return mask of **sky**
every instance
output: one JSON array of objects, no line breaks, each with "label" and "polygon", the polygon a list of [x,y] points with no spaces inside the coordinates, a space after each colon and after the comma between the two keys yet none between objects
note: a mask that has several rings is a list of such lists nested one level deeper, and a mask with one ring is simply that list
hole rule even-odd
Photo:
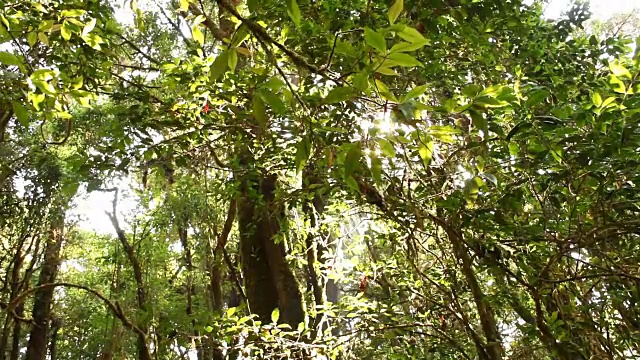
[{"label": "sky", "polygon": [[[77,206],[72,215],[80,218],[79,225],[84,229],[104,234],[113,233],[113,228],[105,212],[109,210],[113,196],[111,193],[97,192],[93,192],[76,200]],[[620,13],[627,13],[636,9],[640,12],[640,0],[591,0],[591,10],[594,18],[605,20],[614,15]],[[135,202],[132,195],[121,194],[119,204],[119,216],[122,226],[126,225],[125,218],[128,218],[135,213]],[[551,0],[545,8],[545,16],[549,18],[559,18],[563,12],[569,9],[572,0]],[[127,3],[118,12],[118,18],[126,22],[131,23],[133,19]],[[121,181],[116,181],[113,185],[125,188],[129,188],[125,182]],[[122,0],[115,0],[119,3],[122,4]]]},{"label": "sky", "polygon": [[[636,9],[640,9],[640,0],[590,0],[590,6],[593,18],[597,18],[601,20],[605,20],[616,14],[623,13],[627,13]],[[556,18],[560,16],[562,12],[567,10],[571,4],[571,0],[551,0],[545,9],[546,16],[550,18]]]}]

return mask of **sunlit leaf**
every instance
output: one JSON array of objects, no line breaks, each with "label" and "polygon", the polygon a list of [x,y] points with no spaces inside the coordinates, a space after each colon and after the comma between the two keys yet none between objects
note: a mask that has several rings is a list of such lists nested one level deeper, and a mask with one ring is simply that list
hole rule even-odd
[{"label": "sunlit leaf", "polygon": [[372,47],[382,53],[386,52],[386,41],[383,35],[365,26],[364,33],[365,42]]},{"label": "sunlit leaf", "polygon": [[238,62],[238,58],[236,48],[232,48],[228,50],[228,62],[229,70],[232,74],[235,70]]},{"label": "sunlit leaf", "polygon": [[4,51],[0,51],[0,63],[7,65],[13,65],[15,66],[22,65],[22,63],[21,59],[17,56],[9,52]]},{"label": "sunlit leaf", "polygon": [[609,67],[613,74],[618,77],[621,78],[631,79],[633,77],[632,76],[628,69],[627,69],[618,61],[614,61],[609,64]]},{"label": "sunlit leaf", "polygon": [[392,158],[396,156],[396,151],[392,143],[385,139],[378,139],[378,143],[380,147],[380,149],[385,156]]},{"label": "sunlit leaf", "polygon": [[407,26],[400,32],[398,32],[398,36],[399,36],[406,41],[410,42],[411,43],[424,43],[429,41],[419,32],[419,31],[414,28]]},{"label": "sunlit leaf", "polygon": [[210,73],[210,81],[214,81],[218,79],[226,72],[228,65],[228,55],[227,51],[222,51],[216,58],[211,66]]},{"label": "sunlit leaf", "polygon": [[23,105],[18,102],[14,101],[12,103],[13,111],[19,123],[23,126],[28,126],[30,122],[28,109]]},{"label": "sunlit leaf", "polygon": [[267,120],[268,120],[266,112],[266,107],[264,102],[260,96],[254,96],[252,102],[252,113],[254,117],[262,127],[266,126]]},{"label": "sunlit leaf", "polygon": [[539,89],[530,93],[525,104],[528,107],[533,107],[541,103],[542,102],[549,96],[550,92],[546,89]]},{"label": "sunlit leaf", "polygon": [[427,89],[429,85],[427,84],[423,84],[425,85],[421,85],[417,86],[411,90],[402,98],[401,103],[403,103],[416,98],[422,95]]},{"label": "sunlit leaf", "polygon": [[361,150],[360,143],[350,143],[345,159],[344,170],[345,177],[351,176],[356,169],[360,166]]},{"label": "sunlit leaf", "polygon": [[96,19],[94,18],[93,18],[88,22],[87,22],[83,28],[82,33],[83,36],[85,36],[89,34],[95,27],[96,23]]},{"label": "sunlit leaf", "polygon": [[192,28],[192,36],[194,40],[202,46],[204,43],[204,35],[197,25],[194,25]]},{"label": "sunlit leaf", "polygon": [[609,75],[608,80],[609,85],[611,89],[615,92],[624,94],[625,92],[626,94],[626,88],[624,84],[619,78],[614,75]]},{"label": "sunlit leaf", "polygon": [[395,0],[392,6],[389,8],[388,13],[389,22],[392,24],[396,21],[403,9],[403,0]]},{"label": "sunlit leaf", "polygon": [[596,93],[595,91],[591,93],[591,97],[592,101],[595,106],[599,107],[601,106],[603,101],[601,96],[597,91]]},{"label": "sunlit leaf", "polygon": [[402,53],[392,53],[387,56],[388,60],[392,61],[399,66],[408,67],[412,67],[416,66],[421,67],[424,65],[414,57],[408,54]]},{"label": "sunlit leaf", "polygon": [[325,103],[330,104],[337,103],[345,101],[352,99],[355,95],[354,89],[349,87],[338,87],[331,89],[327,95],[324,100]]},{"label": "sunlit leaf", "polygon": [[430,138],[420,137],[418,144],[418,153],[420,157],[423,161],[424,165],[428,167],[433,156],[434,145]]},{"label": "sunlit leaf", "polygon": [[61,17],[79,17],[85,14],[86,12],[85,10],[79,9],[72,9],[70,10],[63,10],[60,14]]},{"label": "sunlit leaf", "polygon": [[297,27],[300,27],[301,17],[300,9],[299,8],[296,0],[286,0],[287,12],[290,17]]},{"label": "sunlit leaf", "polygon": [[393,45],[391,49],[390,48],[390,53],[401,52],[408,52],[417,50],[429,44],[428,40],[424,39],[426,40],[411,43],[409,42],[401,42]]},{"label": "sunlit leaf", "polygon": [[296,147],[295,164],[297,173],[300,173],[307,161],[310,155],[311,150],[311,146],[308,137],[303,137]]},{"label": "sunlit leaf", "polygon": [[70,40],[72,33],[68,22],[65,20],[63,23],[61,29],[60,27],[61,35],[66,41]]}]

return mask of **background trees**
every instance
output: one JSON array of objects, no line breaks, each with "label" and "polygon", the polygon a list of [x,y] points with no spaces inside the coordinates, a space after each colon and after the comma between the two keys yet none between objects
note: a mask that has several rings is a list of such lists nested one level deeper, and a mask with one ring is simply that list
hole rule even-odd
[{"label": "background trees", "polygon": [[[353,1],[295,2],[182,1],[163,4],[130,4],[126,13],[103,2],[19,2],[6,4],[0,18],[0,67],[5,85],[0,94],[1,210],[2,267],[0,356],[11,359],[78,358],[314,358],[561,359],[621,358],[637,356],[638,313],[637,152],[638,57],[624,31],[591,35],[586,6],[576,6],[557,22],[542,19],[540,4],[527,5],[517,1]],[[109,236],[79,230],[70,214],[74,199],[82,192],[103,192]],[[133,15],[132,25],[121,21],[124,13]],[[135,210],[123,215],[123,201]]]}]

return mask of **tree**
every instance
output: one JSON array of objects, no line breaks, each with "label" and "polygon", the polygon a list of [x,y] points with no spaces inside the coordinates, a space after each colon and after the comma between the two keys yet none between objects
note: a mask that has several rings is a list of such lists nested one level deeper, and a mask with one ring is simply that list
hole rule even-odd
[{"label": "tree", "polygon": [[[3,245],[10,250],[2,262],[7,284],[0,293],[5,310],[0,355],[26,344],[29,358],[45,358],[46,341],[58,358],[185,358],[190,351],[201,359],[240,358],[299,358],[570,359],[637,357],[638,247],[637,218],[639,165],[636,159],[639,55],[631,52],[629,39],[587,28],[588,8],[578,4],[558,21],[543,21],[540,3],[527,5],[520,1],[413,0],[409,1],[200,1],[182,0],[160,5],[129,3],[134,24],[121,24],[112,7],[98,2],[17,2],[4,7],[0,40],[9,44],[0,54],[0,69],[9,86],[0,93],[2,173],[2,211],[25,228],[1,222]],[[77,231],[63,216],[80,184],[116,195],[107,210],[114,234],[102,237]],[[137,203],[134,213],[119,214],[116,179],[125,178]],[[66,248],[55,234],[66,226],[74,241]],[[21,194],[17,186],[35,175],[33,193]],[[82,264],[82,268],[55,273],[61,256],[64,264]],[[19,326],[26,321],[33,324],[28,339]],[[42,239],[43,247],[27,245],[29,239]],[[51,217],[34,216],[45,206]],[[30,276],[39,267],[38,281]],[[105,330],[81,332],[97,326]]]}]

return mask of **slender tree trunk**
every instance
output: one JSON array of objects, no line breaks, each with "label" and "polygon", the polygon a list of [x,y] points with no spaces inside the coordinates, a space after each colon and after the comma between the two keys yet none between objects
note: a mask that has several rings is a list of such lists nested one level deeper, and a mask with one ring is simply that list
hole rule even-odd
[{"label": "slender tree trunk", "polygon": [[[21,343],[22,331],[21,323],[15,320],[12,333],[12,345],[9,360],[19,360]],[[24,314],[24,305],[25,304],[21,303],[17,306],[15,311],[17,315],[22,317]]]},{"label": "slender tree trunk", "polygon": [[[0,360],[5,360],[6,352],[10,331],[12,334],[12,343],[16,342],[15,337],[18,336],[18,344],[19,344],[21,329],[21,325],[19,321],[13,320],[13,327],[11,315],[6,314],[2,335],[0,339]],[[20,291],[21,281],[20,276],[20,272],[22,265],[24,259],[22,255],[22,244],[19,244],[12,260],[12,265],[9,302],[10,302],[17,296]],[[16,313],[23,310],[24,308],[21,303],[18,309],[16,309]],[[11,354],[13,354],[14,350],[12,345]]]},{"label": "slender tree trunk", "polygon": [[61,320],[58,318],[54,318],[52,321],[52,332],[49,345],[49,360],[56,360],[57,358],[57,347],[58,333],[61,326]]},{"label": "slender tree trunk", "polygon": [[[54,287],[50,287],[37,290],[34,297],[33,313],[33,324],[31,329],[27,347],[26,356],[26,360],[43,360],[46,358],[47,346],[47,338],[51,313],[51,307],[54,291]],[[60,262],[60,253],[64,237],[64,212],[60,211],[53,216],[45,248],[44,258],[38,281],[38,286],[55,282],[56,277]]]},{"label": "slender tree trunk", "polygon": [[[137,257],[136,252],[132,245],[127,238],[125,232],[121,229],[116,216],[117,190],[115,190],[115,196],[113,204],[113,214],[108,214],[115,230],[118,238],[132,267],[136,284],[136,296],[139,310],[143,313],[143,317],[147,317],[148,303],[146,290],[143,278],[143,272]],[[136,344],[139,360],[152,360],[151,354],[147,340],[147,335],[140,333],[137,334]],[[142,329],[144,333],[148,333],[148,323],[145,319],[144,324],[137,325]]]},{"label": "slender tree trunk", "polygon": [[461,234],[446,224],[442,224],[452,245],[456,259],[461,265],[462,272],[471,290],[473,297],[479,316],[481,325],[486,338],[486,354],[490,360],[501,360],[503,356],[502,340],[497,325],[493,311],[484,294],[479,284],[472,266],[472,261],[463,241]]}]

